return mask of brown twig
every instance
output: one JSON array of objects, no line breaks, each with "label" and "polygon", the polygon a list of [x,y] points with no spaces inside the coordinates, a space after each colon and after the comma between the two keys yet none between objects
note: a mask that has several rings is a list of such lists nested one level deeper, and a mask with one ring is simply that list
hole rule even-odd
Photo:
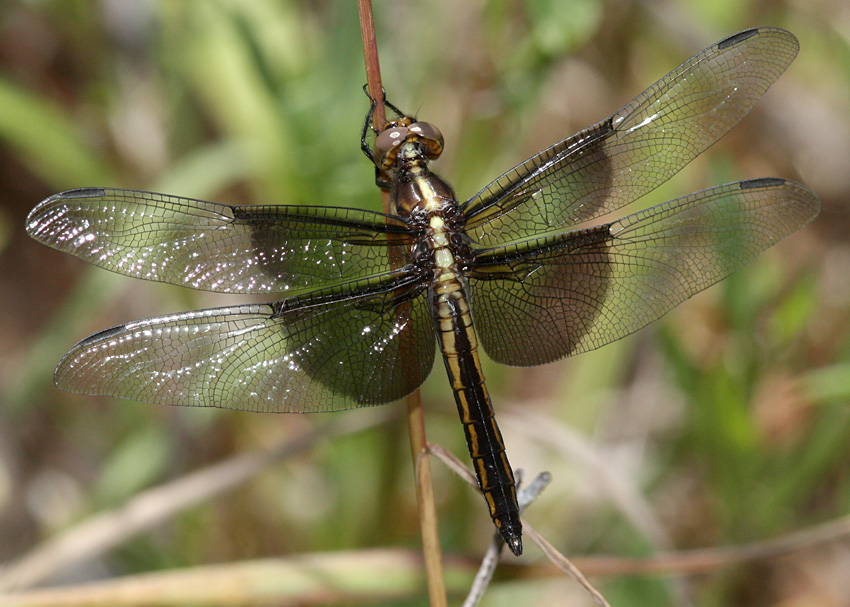
[{"label": "brown twig", "polygon": [[[386,121],[385,113],[383,87],[381,77],[371,0],[359,0],[359,10],[364,52],[365,65],[369,94],[372,99],[376,101],[376,105],[373,115],[373,123],[382,128]],[[385,199],[384,209],[387,213],[387,203]]]},{"label": "brown twig", "polygon": [[430,461],[426,445],[424,418],[421,403],[420,393],[418,390],[407,397],[408,421],[411,448],[414,461],[418,505],[424,557],[430,597],[432,606],[446,607],[447,603],[443,572],[442,557],[439,539],[436,509]]},{"label": "brown twig", "polygon": [[596,602],[604,607],[610,607],[610,605],[601,593],[588,581],[579,568],[572,563],[568,558],[561,553],[533,528],[528,523],[524,521],[524,532],[544,553],[550,561],[559,569],[571,575],[594,600]]},{"label": "brown twig", "polygon": [[[433,607],[445,607],[447,603],[438,528],[430,461],[427,456],[425,427],[419,391],[418,390],[407,397],[408,425],[415,474],[420,525],[430,602]],[[384,92],[380,74],[380,69],[371,0],[359,0],[359,8],[368,88],[371,98],[377,102],[372,116],[373,124],[382,129],[385,123]],[[391,214],[389,191],[382,189],[383,211]]]}]

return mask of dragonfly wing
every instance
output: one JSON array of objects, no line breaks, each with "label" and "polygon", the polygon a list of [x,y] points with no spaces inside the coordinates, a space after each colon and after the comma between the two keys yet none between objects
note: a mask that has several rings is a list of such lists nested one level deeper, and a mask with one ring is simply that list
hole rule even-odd
[{"label": "dragonfly wing", "polygon": [[170,315],[125,324],[98,333],[78,343],[62,360],[54,373],[57,387],[71,392],[111,396],[169,405],[211,406],[233,409],[270,412],[317,412],[380,404],[399,399],[416,389],[430,372],[436,347],[428,306],[418,279],[398,272],[365,281],[266,304],[234,306]]},{"label": "dragonfly wing", "polygon": [[46,199],[33,210],[27,220],[27,232],[36,240],[104,268],[128,276],[224,293],[274,293],[318,288],[391,271],[389,248],[412,242],[414,235],[410,226],[399,218],[347,208],[286,206],[230,206],[162,194],[119,189],[89,188],[64,192]]},{"label": "dragonfly wing", "polygon": [[470,277],[474,318],[484,350],[497,362],[518,366],[538,365],[603,346],[649,324],[686,299],[731,274],[784,237],[803,227],[819,213],[820,201],[808,187],[788,180],[766,178],[727,184],[673,200],[605,225],[478,251]]},{"label": "dragonfly wing", "polygon": [[468,234],[484,246],[492,246],[525,239],[599,217],[637,199],[667,180],[736,125],[795,58],[799,47],[796,38],[787,31],[774,28],[758,28],[736,34],[706,49],[671,72],[610,118],[547,149],[507,172],[464,203]]}]

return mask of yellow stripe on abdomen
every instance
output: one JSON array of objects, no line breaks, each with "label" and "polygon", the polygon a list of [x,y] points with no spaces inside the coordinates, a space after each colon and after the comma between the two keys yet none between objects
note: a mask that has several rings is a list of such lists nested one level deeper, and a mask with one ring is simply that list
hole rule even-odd
[{"label": "yellow stripe on abdomen", "polygon": [[431,291],[434,320],[446,369],[448,374],[478,481],[494,523],[513,550],[521,552],[521,528],[514,476],[506,454],[504,442],[497,424],[489,393],[486,387],[478,353],[478,344],[463,283],[452,276],[436,282]]}]

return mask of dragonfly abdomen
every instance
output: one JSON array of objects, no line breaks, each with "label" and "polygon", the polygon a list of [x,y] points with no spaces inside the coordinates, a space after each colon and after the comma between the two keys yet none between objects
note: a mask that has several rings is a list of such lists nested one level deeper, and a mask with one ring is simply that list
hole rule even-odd
[{"label": "dragonfly abdomen", "polygon": [[477,339],[469,309],[467,293],[461,280],[449,274],[436,281],[430,291],[436,331],[461,421],[463,425],[469,451],[482,493],[488,505],[492,520],[513,553],[518,555],[522,552],[521,531],[515,481],[482,372],[478,352]]}]

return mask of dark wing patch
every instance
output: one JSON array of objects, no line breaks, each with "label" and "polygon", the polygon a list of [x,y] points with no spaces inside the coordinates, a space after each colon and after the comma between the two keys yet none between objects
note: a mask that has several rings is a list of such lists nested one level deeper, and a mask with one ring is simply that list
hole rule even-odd
[{"label": "dark wing patch", "polygon": [[404,397],[421,385],[433,365],[435,342],[427,301],[417,280],[400,272],[379,278],[280,301],[267,305],[243,305],[176,314],[133,322],[98,333],[77,344],[62,360],[54,373],[57,387],[71,392],[111,396],[168,405],[207,406],[265,412],[321,412],[386,403]]},{"label": "dark wing patch", "polygon": [[601,347],[655,321],[679,303],[731,274],[780,240],[804,226],[816,216],[821,206],[817,196],[804,185],[780,179],[757,179],[712,188],[671,201],[602,226],[539,238],[478,252],[471,276],[472,309],[481,342],[488,355],[499,363],[520,366],[538,365]]}]

